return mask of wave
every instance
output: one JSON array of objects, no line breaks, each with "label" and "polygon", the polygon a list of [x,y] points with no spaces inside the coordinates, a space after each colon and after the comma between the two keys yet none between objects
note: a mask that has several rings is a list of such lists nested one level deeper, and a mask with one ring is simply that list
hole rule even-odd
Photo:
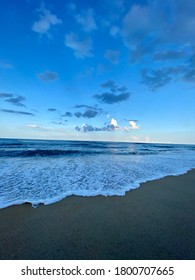
[{"label": "wave", "polygon": [[11,147],[14,146],[12,147],[19,146],[23,146],[23,143],[0,143],[1,147],[5,147],[3,148],[7,147]]},{"label": "wave", "polygon": [[[0,157],[34,157],[38,156],[41,157],[54,156],[58,156],[69,155],[80,154],[84,152],[77,150],[48,150],[40,149],[36,149],[34,150],[14,150],[4,151],[0,151]],[[89,153],[91,152],[87,152],[85,153]]]},{"label": "wave", "polygon": [[164,145],[154,144],[153,147],[158,148],[162,148],[173,149],[176,147],[173,145],[168,145],[162,144]]},{"label": "wave", "polygon": [[[31,203],[34,207],[40,204],[50,204],[60,200],[68,196],[73,195],[91,196],[98,195],[108,196],[109,195],[125,195],[126,191],[139,187],[140,183],[147,181],[164,177],[168,175],[177,175],[183,173],[195,167],[194,154],[192,150],[195,146],[191,145],[172,145],[173,149],[168,145],[139,144],[115,143],[79,142],[61,141],[63,142],[50,141],[43,143],[40,141],[18,142],[15,140],[8,142],[10,146],[0,146],[0,209],[15,204]],[[13,145],[22,143],[25,145]]]},{"label": "wave", "polygon": [[37,149],[33,150],[30,149],[26,150],[1,150],[0,153],[0,157],[9,157],[7,158],[14,157],[39,157],[60,156],[65,156],[78,155],[82,156],[87,155],[102,155],[130,155],[150,155],[158,153],[155,151],[151,151],[147,149],[138,151],[134,151],[130,152],[126,151],[115,150],[109,149],[111,150],[105,149],[107,150],[64,150],[52,149],[48,150],[44,149]]},{"label": "wave", "polygon": [[17,199],[15,198],[11,200],[5,201],[0,201],[0,209],[1,209],[15,205],[30,204],[31,204],[33,208],[35,208],[41,205],[49,205],[60,201],[68,197],[73,196],[89,197],[102,196],[106,197],[111,196],[125,196],[127,192],[134,190],[138,188],[144,183],[155,180],[161,179],[168,176],[177,176],[185,174],[191,170],[193,170],[193,168],[186,168],[170,173],[158,174],[140,179],[136,180],[135,182],[130,185],[125,186],[121,189],[113,190],[114,189],[100,190],[84,190],[80,189],[73,191],[67,191],[63,193],[53,196],[52,198],[48,196],[47,198],[39,198],[39,199],[32,197],[28,199],[24,199],[20,198]]}]

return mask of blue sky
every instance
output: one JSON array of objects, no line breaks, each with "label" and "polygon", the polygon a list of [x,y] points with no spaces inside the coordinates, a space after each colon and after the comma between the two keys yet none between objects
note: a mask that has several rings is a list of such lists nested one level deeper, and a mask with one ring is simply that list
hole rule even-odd
[{"label": "blue sky", "polygon": [[0,16],[0,137],[51,139],[150,142],[195,143],[195,9],[194,0],[169,0],[165,1],[155,0],[124,0],[74,1],[58,0],[54,1],[22,0],[18,1],[8,0],[1,3]]}]

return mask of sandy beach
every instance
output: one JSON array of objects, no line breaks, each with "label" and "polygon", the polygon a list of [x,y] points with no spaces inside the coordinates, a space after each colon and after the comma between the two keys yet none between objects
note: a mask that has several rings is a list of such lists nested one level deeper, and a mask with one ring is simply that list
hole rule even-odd
[{"label": "sandy beach", "polygon": [[0,258],[3,259],[195,259],[195,169],[186,174],[179,176],[171,176],[142,184],[140,188],[129,192],[124,197],[105,197],[101,196],[93,197],[85,197],[71,196],[57,203],[46,206],[42,205],[36,208],[32,208],[30,204],[9,207],[0,210]]}]

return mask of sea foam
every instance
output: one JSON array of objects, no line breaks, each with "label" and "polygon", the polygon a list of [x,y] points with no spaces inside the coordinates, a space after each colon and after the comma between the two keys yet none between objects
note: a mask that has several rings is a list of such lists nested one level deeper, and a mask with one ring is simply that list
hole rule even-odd
[{"label": "sea foam", "polygon": [[[29,202],[35,207],[40,204],[47,205],[61,200],[66,197],[73,195],[86,196],[94,196],[98,195],[109,196],[115,195],[122,196],[128,191],[139,187],[141,183],[171,175],[177,175],[182,174],[195,167],[194,146],[162,145],[121,143],[81,142],[71,142],[55,143],[48,141],[43,143],[39,141],[27,142],[22,142],[24,145],[8,145],[1,146],[0,155],[0,208],[23,203]],[[40,153],[36,151],[44,151]]]}]

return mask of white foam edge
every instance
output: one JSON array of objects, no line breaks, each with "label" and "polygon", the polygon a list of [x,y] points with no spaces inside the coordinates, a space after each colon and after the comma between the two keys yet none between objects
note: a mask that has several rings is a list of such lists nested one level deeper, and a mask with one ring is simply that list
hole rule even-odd
[{"label": "white foam edge", "polygon": [[35,208],[40,205],[49,205],[60,201],[70,196],[78,196],[87,197],[102,196],[106,197],[111,196],[125,196],[126,193],[132,190],[139,188],[141,184],[152,181],[164,178],[170,176],[177,176],[185,174],[195,168],[191,167],[193,168],[186,168],[170,174],[159,174],[155,176],[151,176],[143,180],[138,180],[133,183],[133,185],[125,187],[123,189],[104,191],[99,190],[90,192],[85,190],[70,191],[63,194],[64,195],[56,196],[56,197],[45,200],[41,199],[37,200],[20,200],[10,201],[6,203],[0,203],[0,209],[1,209],[16,205],[21,205],[27,203],[27,204],[31,204],[33,208]]}]

